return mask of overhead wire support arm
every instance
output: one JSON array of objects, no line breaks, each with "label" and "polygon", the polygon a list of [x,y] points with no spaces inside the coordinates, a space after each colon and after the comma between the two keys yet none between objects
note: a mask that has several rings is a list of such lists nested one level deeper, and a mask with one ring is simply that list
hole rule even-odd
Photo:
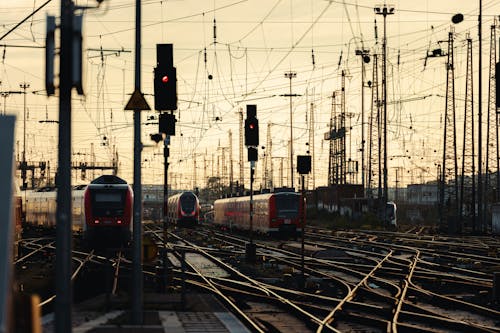
[{"label": "overhead wire support arm", "polygon": [[3,35],[0,38],[0,40],[2,40],[12,32],[25,22],[39,11],[44,7],[50,2],[53,0],[47,0],[45,3],[40,6],[26,17],[8,31]]}]

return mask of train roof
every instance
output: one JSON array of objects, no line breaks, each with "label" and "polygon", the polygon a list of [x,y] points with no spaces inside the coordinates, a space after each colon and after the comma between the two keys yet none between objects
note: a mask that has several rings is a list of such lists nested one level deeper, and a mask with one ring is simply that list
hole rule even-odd
[{"label": "train roof", "polygon": [[180,197],[184,195],[192,195],[196,197],[197,197],[195,193],[191,191],[182,191],[184,192],[180,192],[173,195],[169,196],[169,199],[174,198]]},{"label": "train roof", "polygon": [[[272,197],[294,196],[300,196],[300,193],[296,192],[272,192],[274,193],[269,193],[257,194],[253,195],[253,200],[263,200],[268,199]],[[241,197],[237,197],[223,198],[215,200],[216,202],[218,201],[227,200],[242,201],[249,200],[250,196],[239,196]]]},{"label": "train roof", "polygon": [[91,184],[127,184],[127,182],[123,179],[117,176],[113,175],[103,175],[91,181]]}]

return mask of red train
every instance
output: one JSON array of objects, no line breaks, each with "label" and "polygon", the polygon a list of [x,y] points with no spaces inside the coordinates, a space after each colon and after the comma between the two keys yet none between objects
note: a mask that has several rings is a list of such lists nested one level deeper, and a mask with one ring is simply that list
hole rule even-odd
[{"label": "red train", "polygon": [[12,209],[12,222],[14,226],[13,250],[13,257],[16,258],[18,257],[18,245],[17,243],[21,240],[22,236],[22,221],[23,217],[22,206],[22,201],[21,192],[18,185],[14,182],[12,189],[13,194]]},{"label": "red train", "polygon": [[[302,233],[302,227],[300,218],[302,214],[301,194],[292,192],[280,192],[276,193],[259,194],[253,196],[253,214],[252,231],[270,234],[296,235]],[[225,227],[246,230],[250,230],[250,196],[236,197],[215,200],[214,205],[214,223]]]},{"label": "red train", "polygon": [[167,220],[169,224],[173,224],[180,227],[190,227],[195,226],[199,224],[200,214],[200,206],[198,197],[192,192],[185,192],[179,193],[169,197],[167,202],[168,208]]},{"label": "red train", "polygon": [[97,244],[101,244],[113,242],[117,245],[127,245],[131,239],[133,225],[132,221],[133,205],[133,193],[131,188],[126,181],[116,176],[110,175],[103,175],[92,181],[86,188],[83,195],[83,224],[84,238]]},{"label": "red train", "polygon": [[[133,191],[124,179],[112,175],[104,175],[97,178],[87,185],[80,185],[72,188],[72,229],[74,233],[81,233],[91,247],[121,246],[130,243],[132,232]],[[54,228],[56,223],[56,188],[48,187],[26,193],[25,212],[25,221],[28,226],[38,226],[46,228]]]}]

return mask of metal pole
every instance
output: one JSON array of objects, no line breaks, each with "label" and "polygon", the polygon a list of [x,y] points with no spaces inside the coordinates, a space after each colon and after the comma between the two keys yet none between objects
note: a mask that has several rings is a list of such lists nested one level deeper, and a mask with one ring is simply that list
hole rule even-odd
[{"label": "metal pole", "polygon": [[478,180],[478,192],[477,196],[478,204],[478,219],[480,227],[479,230],[481,232],[487,232],[486,224],[484,218],[483,195],[482,172],[482,0],[479,0],[478,32],[479,46],[479,53],[478,86]]},{"label": "metal pole", "polygon": [[305,290],[305,273],[304,254],[305,232],[305,210],[304,201],[305,193],[304,180],[304,176],[302,173],[301,178],[302,186],[300,202],[301,208],[302,209],[300,219],[301,217],[301,227],[302,231],[301,244],[301,277],[301,288]]},{"label": "metal pole", "polygon": [[361,49],[356,49],[355,54],[361,56],[361,133],[362,137],[361,146],[361,154],[362,152],[361,161],[361,172],[363,193],[365,194],[365,118],[364,111],[365,107],[364,100],[364,92],[365,70],[364,64],[366,59],[367,64],[370,60],[369,55],[369,50]]},{"label": "metal pole", "polygon": [[255,161],[251,161],[250,172],[250,205],[249,209],[250,209],[249,215],[250,221],[250,244],[253,244],[253,195],[253,187],[254,173],[254,169]]},{"label": "metal pole", "polygon": [[[134,112],[134,179],[133,183],[134,199],[133,216],[134,214],[133,225],[133,256],[132,279],[133,286],[132,289],[132,324],[139,325],[143,323],[143,284],[141,254],[142,240],[142,224],[141,226],[142,214],[141,210],[142,204],[141,167],[141,152],[142,148],[141,137],[141,110],[137,109]],[[135,52],[135,90],[140,92],[141,80],[141,0],[136,0]]]},{"label": "metal pole", "polygon": [[361,173],[362,181],[363,197],[365,194],[365,127],[364,118],[365,120],[364,111],[364,83],[365,79],[364,60],[364,56],[362,56],[361,59],[362,66],[361,69],[361,121],[361,133],[362,137],[361,146],[361,154],[362,152],[361,161]]},{"label": "metal pole", "polygon": [[21,167],[22,171],[23,187],[26,192],[27,187],[26,176],[27,171],[26,158],[26,89],[30,87],[29,83],[24,82],[19,85],[21,86],[19,87],[23,89],[24,98],[23,115],[23,148],[22,161],[22,165]]},{"label": "metal pole", "polygon": [[56,182],[57,188],[56,231],[56,277],[55,282],[56,286],[55,313],[55,333],[62,333],[72,332],[72,294],[71,277],[72,273],[71,256],[72,242],[71,209],[71,125],[72,59],[73,12],[75,7],[71,0],[61,0],[61,8],[60,31],[61,36],[60,49],[59,126],[58,130],[59,134],[58,169]]},{"label": "metal pole", "polygon": [[164,242],[163,251],[164,249],[163,256],[163,266],[164,270],[162,286],[166,286],[168,275],[167,258],[168,260],[167,253],[168,231],[168,166],[169,148],[168,148],[170,141],[170,136],[166,135],[164,142],[164,184],[163,193],[164,197],[163,220],[163,236]]},{"label": "metal pole", "polygon": [[256,247],[253,241],[253,187],[254,173],[255,161],[250,161],[250,195],[249,220],[250,224],[249,228],[250,232],[250,243],[246,244],[246,258],[247,262],[251,263],[255,263],[256,257]]},{"label": "metal pole", "polygon": [[381,204],[383,208],[383,212],[384,220],[386,220],[386,211],[385,206],[388,200],[388,179],[387,156],[387,90],[386,63],[387,53],[386,22],[386,16],[394,13],[394,8],[392,7],[389,8],[384,4],[382,8],[378,7],[375,7],[375,13],[383,15],[384,23],[383,50],[382,84],[383,88],[383,145],[384,149],[383,156],[383,201]]},{"label": "metal pole", "polygon": [[292,97],[294,97],[294,95],[292,95],[292,79],[296,76],[297,72],[291,72],[291,71],[285,73],[285,77],[289,78],[290,82],[289,84],[290,110],[290,178],[291,188],[294,188],[294,182],[293,157],[293,124],[292,103]]},{"label": "metal pole", "polygon": [[[386,70],[386,56],[387,58],[386,50],[387,46],[386,33],[386,8],[384,8],[384,16],[383,14],[384,22],[384,27],[383,50],[383,144],[384,148],[383,161],[383,206],[385,207],[388,197],[388,192],[387,165],[387,93]],[[384,209],[384,219],[385,215],[386,209]]]}]

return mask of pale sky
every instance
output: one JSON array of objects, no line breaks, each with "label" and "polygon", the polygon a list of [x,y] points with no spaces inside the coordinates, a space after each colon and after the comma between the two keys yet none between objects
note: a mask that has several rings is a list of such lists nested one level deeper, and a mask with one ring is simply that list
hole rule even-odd
[{"label": "pale sky", "polygon": [[[179,105],[176,133],[170,144],[170,179],[175,187],[192,188],[196,164],[196,181],[201,187],[203,177],[224,173],[229,176],[229,129],[232,133],[234,180],[239,180],[238,111],[248,104],[257,104],[261,145],[266,146],[268,124],[271,124],[272,153],[274,164],[274,184],[279,185],[280,158],[284,158],[284,185],[288,184],[289,167],[290,113],[289,98],[280,96],[289,93],[290,80],[283,75],[289,70],[298,73],[292,81],[292,93],[302,95],[293,99],[294,169],[297,155],[306,154],[310,131],[310,104],[314,104],[314,150],[316,186],[327,185],[329,142],[322,140],[328,127],[332,106],[332,92],[341,90],[341,71],[345,72],[346,110],[348,117],[347,157],[361,163],[361,60],[354,50],[363,48],[382,59],[383,16],[374,14],[374,7],[383,5],[381,1],[267,0],[162,0],[142,1],[142,91],[153,108],[153,69],[156,64],[156,43],[174,43],[174,64],[177,68]],[[447,52],[447,40],[453,14],[460,12],[465,15],[465,21],[455,26],[455,44],[457,135],[458,156],[462,154],[463,126],[467,33],[473,40],[474,76],[474,101],[477,105],[478,1],[402,1],[387,3],[395,8],[393,15],[387,16],[388,133],[389,185],[394,187],[397,167],[400,185],[436,179],[437,163],[441,163],[446,86],[445,57],[425,59],[427,54],[438,47]],[[118,148],[121,176],[132,182],[133,142],[132,112],[123,110],[134,88],[135,16],[135,0],[105,0],[100,8],[85,11],[84,30],[85,96],[73,95],[73,161],[89,160],[92,145],[98,162],[110,162],[112,145]],[[58,119],[58,98],[44,96],[44,54],[46,14],[59,16],[61,2],[54,0],[0,41],[0,91],[19,91],[22,81],[30,84],[26,98],[27,120],[27,161],[57,161],[57,124],[39,121]],[[483,1],[483,123],[486,124],[491,24],[500,9],[499,1]],[[0,37],[47,0],[3,0],[0,9]],[[144,147],[143,154],[143,183],[161,183],[163,179],[163,148]],[[0,99],[0,111],[18,115],[16,140],[23,151],[23,94],[12,94]],[[365,138],[367,142],[371,89],[365,88]],[[143,143],[150,145],[149,134],[157,131],[157,125],[142,125]],[[259,158],[255,188],[260,186],[263,157]],[[373,60],[365,65],[367,81],[372,79]],[[248,163],[244,149],[245,183],[248,188]],[[142,112],[143,124],[157,112]],[[94,6],[96,1],[78,1],[79,6]],[[361,167],[356,182],[361,182]],[[82,182],[74,177],[73,183]]]}]

